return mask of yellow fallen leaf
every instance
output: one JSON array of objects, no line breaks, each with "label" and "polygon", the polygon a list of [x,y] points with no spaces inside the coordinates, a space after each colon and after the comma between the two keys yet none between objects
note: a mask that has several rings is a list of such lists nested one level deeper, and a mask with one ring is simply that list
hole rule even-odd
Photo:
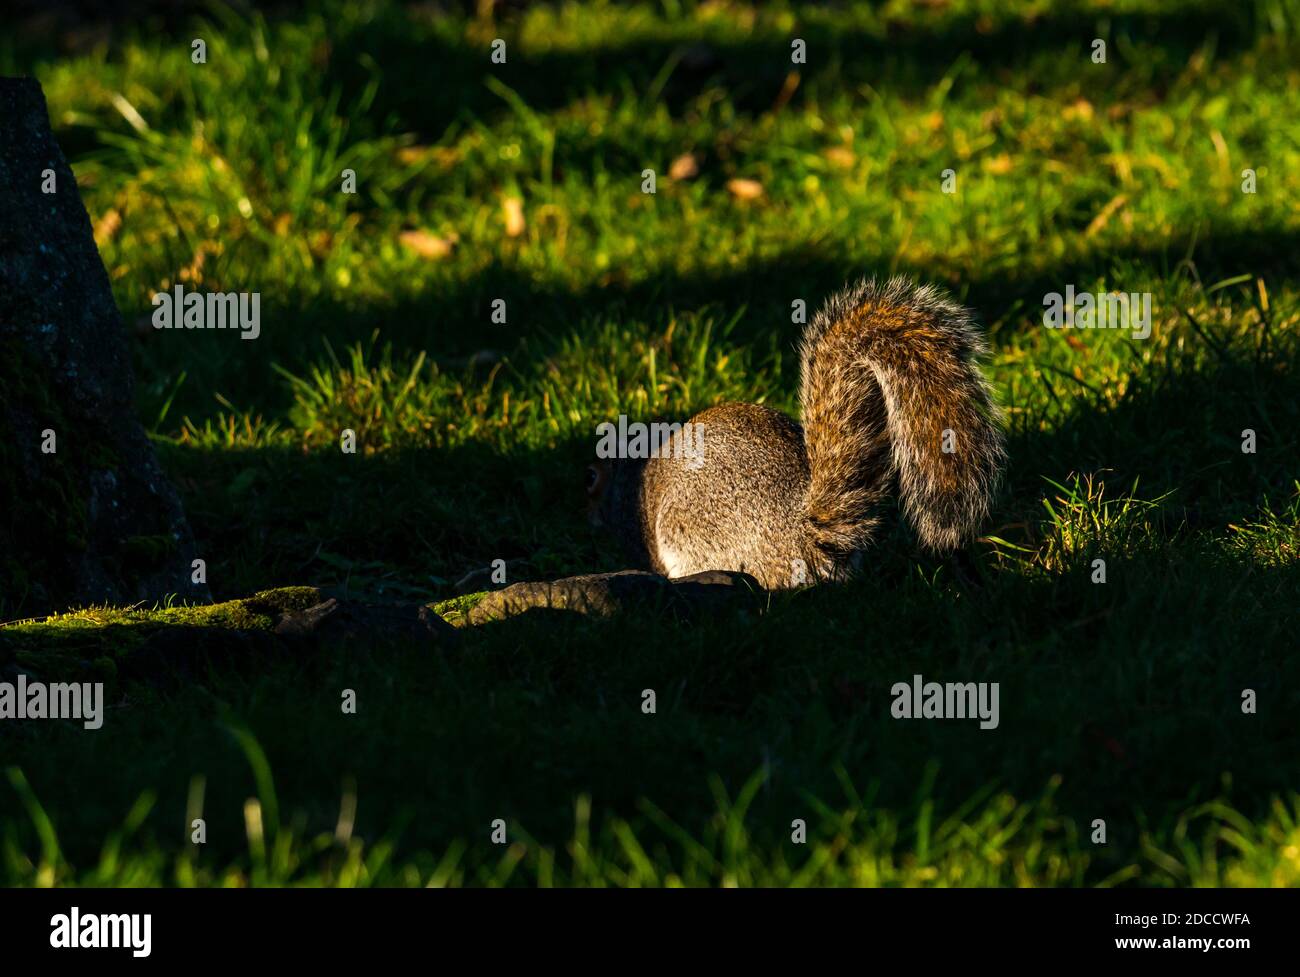
[{"label": "yellow fallen leaf", "polygon": [[503,199],[502,204],[506,233],[508,237],[517,237],[524,233],[526,226],[522,199],[512,196]]},{"label": "yellow fallen leaf", "polygon": [[832,164],[843,169],[850,169],[856,163],[856,156],[851,150],[843,146],[833,146],[824,151],[825,158]]},{"label": "yellow fallen leaf", "polygon": [[405,247],[415,252],[426,259],[435,260],[447,257],[452,251],[455,241],[454,237],[440,237],[426,230],[406,230],[399,235],[399,242]]},{"label": "yellow fallen leaf", "polygon": [[1005,154],[994,157],[986,158],[983,163],[983,169],[987,172],[997,175],[1003,175],[1012,171],[1014,167],[1013,161],[1010,155]]},{"label": "yellow fallen leaf", "polygon": [[669,173],[670,180],[678,181],[690,180],[698,175],[699,169],[698,162],[695,156],[689,152],[681,155],[674,159],[670,166]]},{"label": "yellow fallen leaf", "polygon": [[727,182],[726,187],[731,194],[738,199],[745,200],[757,199],[763,195],[764,191],[763,185],[758,181],[742,178],[735,178]]}]

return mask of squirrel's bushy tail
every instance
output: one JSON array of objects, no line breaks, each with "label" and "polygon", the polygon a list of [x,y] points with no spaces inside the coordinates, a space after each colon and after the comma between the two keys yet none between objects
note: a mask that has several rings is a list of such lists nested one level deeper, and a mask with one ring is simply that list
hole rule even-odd
[{"label": "squirrel's bushy tail", "polygon": [[995,483],[1005,457],[998,413],[988,385],[975,360],[987,349],[968,312],[934,288],[895,278],[884,284],[863,281],[830,299],[805,330],[801,351],[801,409],[811,477],[806,504],[810,535],[817,545],[837,553],[860,549],[868,542],[875,522],[872,511],[896,472],[903,511],[925,545],[936,550],[954,549],[971,539],[988,513]]}]

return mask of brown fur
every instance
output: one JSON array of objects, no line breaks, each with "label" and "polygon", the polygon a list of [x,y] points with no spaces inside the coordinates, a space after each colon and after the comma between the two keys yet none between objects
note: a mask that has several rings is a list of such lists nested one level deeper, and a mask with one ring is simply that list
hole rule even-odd
[{"label": "brown fur", "polygon": [[[592,521],[609,526],[627,543],[637,561],[671,577],[712,569],[746,571],[772,590],[847,576],[875,530],[874,508],[896,480],[904,511],[924,544],[936,550],[954,549],[971,539],[988,513],[995,482],[1005,457],[996,408],[975,359],[986,350],[968,312],[933,289],[894,279],[883,285],[864,281],[831,299],[805,330],[801,346],[801,426],[780,413],[758,405],[731,403],[709,408],[690,420],[704,426],[702,463],[675,456],[601,464],[590,490]],[[953,452],[942,451],[944,430],[952,431]]]}]

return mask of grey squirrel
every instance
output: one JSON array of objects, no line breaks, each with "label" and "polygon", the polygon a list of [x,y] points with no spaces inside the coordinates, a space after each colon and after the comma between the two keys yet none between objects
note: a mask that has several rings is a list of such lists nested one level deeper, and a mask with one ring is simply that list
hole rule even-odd
[{"label": "grey squirrel", "polygon": [[903,512],[925,546],[937,551],[952,550],[971,540],[986,517],[1005,456],[999,413],[976,360],[987,348],[968,311],[937,289],[895,277],[884,284],[864,280],[831,298],[806,328],[800,344],[802,425],[767,406],[729,402],[705,409],[689,421],[702,432],[702,456],[680,450],[690,440],[675,430],[653,458],[601,460],[587,469],[588,512],[593,524],[613,530],[638,563],[673,578],[708,570],[747,571],[769,590],[848,577],[876,529],[875,508],[896,483]]}]

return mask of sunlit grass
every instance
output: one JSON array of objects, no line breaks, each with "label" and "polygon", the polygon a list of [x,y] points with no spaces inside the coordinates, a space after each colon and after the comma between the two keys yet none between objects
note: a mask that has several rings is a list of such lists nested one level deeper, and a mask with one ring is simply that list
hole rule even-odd
[{"label": "sunlit grass", "polygon": [[[784,839],[755,838],[748,809],[765,778],[756,773],[733,798],[715,781],[716,812],[697,837],[647,801],[634,824],[620,817],[596,816],[589,796],[575,798],[571,839],[561,847],[538,844],[519,823],[501,826],[505,840],[497,844],[454,842],[446,851],[400,854],[394,838],[370,840],[354,835],[357,795],[343,794],[334,831],[308,836],[300,817],[282,824],[265,756],[247,734],[234,729],[259,776],[263,796],[247,798],[243,808],[247,853],[233,863],[215,866],[202,856],[200,843],[185,845],[177,855],[137,837],[157,798],[151,791],[141,795],[105,841],[95,863],[76,867],[63,858],[55,825],[18,769],[6,771],[40,839],[40,850],[28,853],[6,837],[3,852],[11,884],[40,886],[394,887],[525,886],[643,887],[758,886],[803,887],[1049,887],[1083,885],[1091,859],[1084,836],[1100,829],[1062,818],[1052,801],[1058,784],[1050,783],[1037,799],[1023,804],[1007,793],[980,793],[950,815],[936,819],[930,801],[904,813],[859,806],[835,807],[811,799]],[[1142,835],[1135,862],[1094,881],[1095,885],[1290,887],[1300,883],[1300,798],[1275,801],[1267,818],[1255,824],[1221,800],[1189,808],[1168,834]],[[203,821],[204,780],[190,782],[190,825]]]}]

